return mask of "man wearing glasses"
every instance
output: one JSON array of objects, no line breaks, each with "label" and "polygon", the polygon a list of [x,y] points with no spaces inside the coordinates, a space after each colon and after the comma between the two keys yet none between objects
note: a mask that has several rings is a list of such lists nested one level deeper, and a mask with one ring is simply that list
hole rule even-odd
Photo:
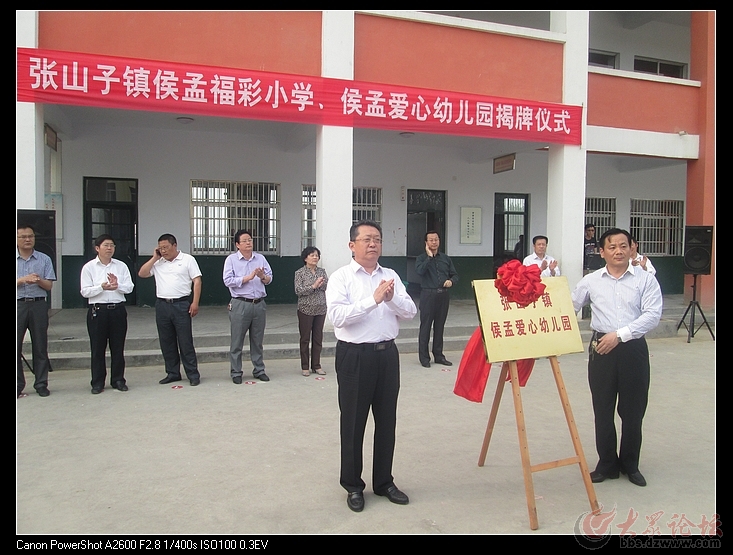
[{"label": "man wearing glasses", "polygon": [[263,342],[266,323],[266,286],[272,282],[272,269],[264,256],[253,251],[253,238],[251,232],[244,230],[238,230],[233,238],[238,251],[228,256],[224,264],[223,277],[224,284],[230,289],[231,300],[228,306],[229,311],[231,334],[230,359],[230,374],[234,384],[242,384],[242,350],[245,336],[249,331],[250,343],[250,356],[253,366],[253,377],[265,382],[270,380],[266,373],[263,358]]},{"label": "man wearing glasses", "polygon": [[417,311],[398,274],[392,270],[380,266],[378,262],[382,249],[382,234],[380,226],[376,222],[362,221],[351,226],[349,247],[354,255],[350,264],[339,269],[331,276],[326,294],[328,315],[333,325],[337,340],[335,365],[337,374],[340,415],[341,455],[340,483],[347,492],[347,505],[353,512],[363,511],[365,482],[361,478],[363,466],[363,441],[368,414],[371,408],[374,420],[374,445],[372,487],[375,494],[386,497],[393,503],[404,505],[409,503],[409,497],[394,485],[392,473],[395,438],[397,401],[400,383],[399,354],[395,341],[399,331],[399,320],[413,318]]},{"label": "man wearing glasses", "polygon": [[110,385],[119,391],[128,391],[124,374],[125,369],[124,348],[127,330],[127,314],[125,306],[125,294],[131,293],[134,287],[128,267],[125,263],[112,257],[116,247],[113,237],[107,234],[102,234],[95,239],[95,249],[99,256],[84,265],[81,274],[81,295],[88,300],[87,326],[90,339],[91,355],[91,394],[99,394],[104,390],[107,374],[105,358],[108,342],[111,356],[111,372]]},{"label": "man wearing glasses", "polygon": [[48,314],[47,294],[51,289],[56,278],[51,259],[45,254],[35,250],[35,230],[28,225],[19,224],[17,228],[17,251],[16,260],[17,278],[16,282],[17,290],[17,396],[20,397],[26,384],[22,362],[22,346],[26,330],[30,331],[33,354],[33,372],[35,376],[34,388],[42,398],[50,395],[48,388],[48,375],[50,368],[47,349],[47,337],[49,321]]}]

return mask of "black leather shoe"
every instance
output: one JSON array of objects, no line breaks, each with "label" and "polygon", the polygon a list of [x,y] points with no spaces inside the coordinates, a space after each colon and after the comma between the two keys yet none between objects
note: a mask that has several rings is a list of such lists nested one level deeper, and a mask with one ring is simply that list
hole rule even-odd
[{"label": "black leather shoe", "polygon": [[350,509],[355,512],[361,512],[364,508],[364,498],[362,492],[349,492],[347,495],[347,504]]},{"label": "black leather shoe", "polygon": [[233,377],[232,380],[234,384],[242,384],[243,381],[242,376],[235,376],[237,377]]},{"label": "black leather shoe", "polygon": [[436,359],[435,362],[437,364],[448,366],[452,366],[452,362],[448,361],[448,360],[444,358],[439,360]]},{"label": "black leather shoe", "polygon": [[264,373],[263,373],[258,376],[255,377],[258,379],[264,382],[269,382],[270,380],[270,378]]},{"label": "black leather shoe", "polygon": [[189,380],[191,386],[198,386],[200,383],[200,379],[198,378],[194,378]]},{"label": "black leather shoe", "polygon": [[592,471],[590,475],[592,483],[600,483],[608,479],[619,479],[619,473],[617,472],[614,474],[605,474],[599,471]]},{"label": "black leather shoe", "polygon": [[38,395],[42,397],[47,397],[50,395],[50,391],[45,387],[41,388],[40,387],[37,391]]},{"label": "black leather shoe", "polygon": [[113,383],[113,388],[123,392],[128,391],[128,386],[123,382],[118,382],[114,384]]},{"label": "black leather shoe", "polygon": [[431,366],[430,362],[421,362],[421,365],[425,368],[430,368]]},{"label": "black leather shoe", "polygon": [[104,390],[103,388],[92,388],[91,391],[91,393],[97,395],[97,394],[101,394]]},{"label": "black leather shoe", "polygon": [[[644,487],[648,484],[642,474],[638,471],[635,472],[631,473],[630,472],[627,476],[630,482],[640,487]],[[623,469],[621,472],[623,474],[627,474]]]},{"label": "black leather shoe", "polygon": [[166,384],[181,381],[181,377],[169,374],[166,377],[159,381],[159,384]]},{"label": "black leather shoe", "polygon": [[389,501],[396,504],[405,505],[409,504],[409,499],[407,495],[400,490],[394,485],[392,485],[383,493],[377,493],[377,495],[383,496],[387,497]]}]

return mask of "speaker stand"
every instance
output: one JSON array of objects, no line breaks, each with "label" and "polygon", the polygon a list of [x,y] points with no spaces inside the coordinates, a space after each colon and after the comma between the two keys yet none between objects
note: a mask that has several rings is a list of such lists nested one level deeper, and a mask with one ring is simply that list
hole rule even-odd
[{"label": "speaker stand", "polygon": [[[693,297],[688,306],[683,316],[677,326],[677,332],[683,323],[688,331],[687,343],[690,343],[690,341],[704,324],[708,329],[713,340],[715,340],[715,337],[710,327],[702,309],[696,298],[697,282],[698,274],[693,274],[693,283],[692,287],[693,293]],[[702,317],[703,323],[695,330],[695,315],[697,309]],[[684,320],[690,312],[690,322],[689,327]]]}]

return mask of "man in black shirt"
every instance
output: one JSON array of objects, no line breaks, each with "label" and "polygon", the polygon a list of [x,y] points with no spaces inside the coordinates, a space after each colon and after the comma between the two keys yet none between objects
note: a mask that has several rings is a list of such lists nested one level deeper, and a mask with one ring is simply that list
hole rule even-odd
[{"label": "man in black shirt", "polygon": [[418,256],[415,267],[417,274],[421,276],[420,317],[419,346],[419,359],[422,366],[426,368],[430,368],[430,359],[428,347],[431,328],[433,328],[433,356],[436,363],[451,366],[451,362],[445,359],[443,352],[443,333],[449,307],[449,288],[456,284],[458,280],[458,276],[452,261],[446,254],[438,252],[440,241],[439,234],[435,231],[428,231],[425,236],[425,253]]}]

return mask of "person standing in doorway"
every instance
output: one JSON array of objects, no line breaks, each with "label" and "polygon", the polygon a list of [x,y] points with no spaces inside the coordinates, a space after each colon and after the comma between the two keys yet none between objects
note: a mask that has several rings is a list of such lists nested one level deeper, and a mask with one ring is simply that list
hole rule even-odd
[{"label": "person standing in doorway", "polygon": [[114,237],[105,233],[95,239],[95,249],[99,256],[84,265],[81,274],[81,295],[88,300],[87,326],[90,339],[91,355],[91,394],[99,394],[104,390],[107,374],[105,357],[108,342],[111,356],[111,386],[119,391],[128,391],[124,374],[125,370],[124,348],[127,330],[127,314],[125,306],[125,295],[131,293],[134,287],[129,270],[126,264],[112,257],[116,247]]},{"label": "person standing in doorway", "polygon": [[431,329],[433,329],[433,341],[432,352],[435,363],[449,366],[453,363],[448,361],[443,354],[443,335],[450,302],[449,289],[458,282],[458,275],[450,258],[445,254],[439,252],[440,242],[440,235],[435,231],[428,231],[425,236],[425,252],[417,257],[415,269],[421,280],[419,346],[419,359],[422,366],[426,368],[430,368],[430,359],[428,347]]}]

